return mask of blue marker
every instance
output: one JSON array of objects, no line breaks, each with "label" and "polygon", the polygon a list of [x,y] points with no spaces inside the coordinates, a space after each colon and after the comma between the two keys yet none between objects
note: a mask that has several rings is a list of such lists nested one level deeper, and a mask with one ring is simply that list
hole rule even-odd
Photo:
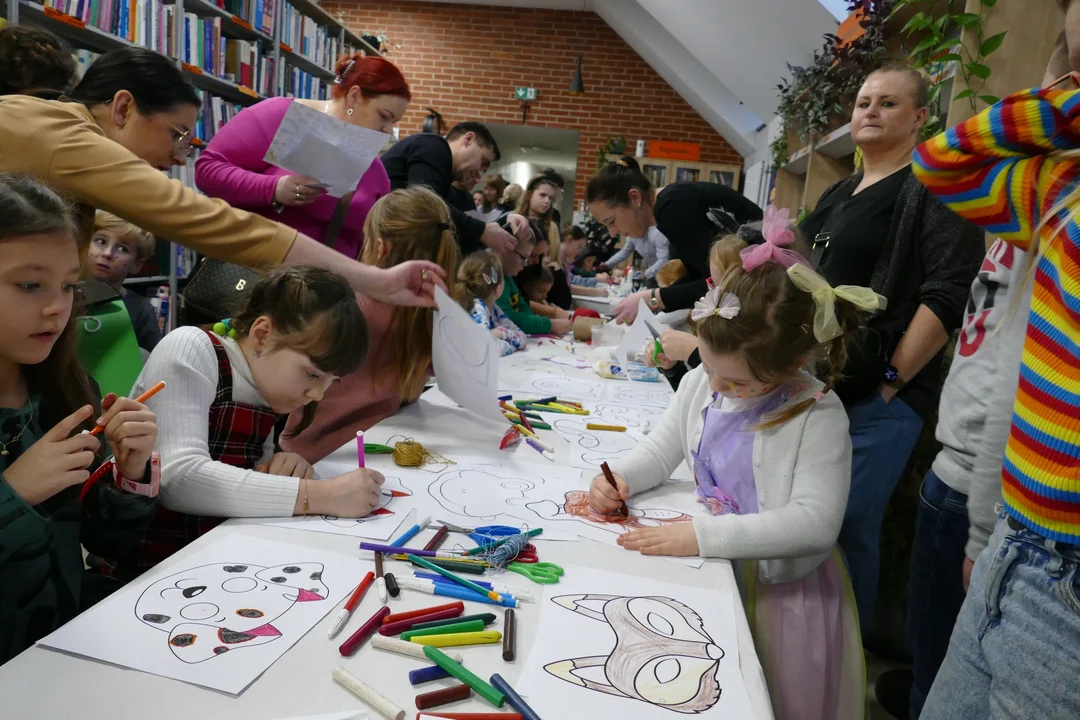
[{"label": "blue marker", "polygon": [[393,541],[390,546],[397,547],[404,547],[405,543],[406,543],[413,538],[422,530],[426,528],[431,523],[431,517],[429,516],[421,523],[414,525],[401,536]]}]

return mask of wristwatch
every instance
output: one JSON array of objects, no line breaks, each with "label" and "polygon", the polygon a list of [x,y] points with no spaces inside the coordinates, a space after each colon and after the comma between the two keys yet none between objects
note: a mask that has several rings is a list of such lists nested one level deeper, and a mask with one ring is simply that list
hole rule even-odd
[{"label": "wristwatch", "polygon": [[657,294],[657,290],[653,289],[651,293],[650,299],[648,303],[650,309],[655,310],[659,309],[660,305],[660,302]]},{"label": "wristwatch", "polygon": [[907,383],[900,376],[898,369],[892,365],[888,365],[884,373],[884,380],[886,385],[898,389],[903,387]]}]

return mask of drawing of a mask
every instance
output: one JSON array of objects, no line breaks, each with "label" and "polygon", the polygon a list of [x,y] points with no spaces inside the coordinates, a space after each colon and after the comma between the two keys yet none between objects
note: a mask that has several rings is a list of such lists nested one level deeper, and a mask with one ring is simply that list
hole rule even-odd
[{"label": "drawing of a mask", "polygon": [[[552,601],[585,617],[607,623],[615,634],[615,646],[609,655],[569,659],[547,664],[544,669],[556,677],[583,688],[640,701],[679,713],[694,714],[709,710],[719,699],[721,691],[716,675],[724,653],[705,630],[702,620],[692,609],[673,599],[660,597],[637,597],[581,594],[554,597]],[[602,668],[602,678],[589,668]]]},{"label": "drawing of a mask", "polygon": [[489,519],[494,518],[522,504],[537,484],[524,478],[504,477],[494,473],[510,474],[505,470],[474,468],[465,470],[457,470],[444,473],[428,487],[428,493],[446,509],[459,515],[479,519]]},{"label": "drawing of a mask", "polygon": [[182,571],[156,581],[144,590],[136,604],[135,613],[142,622],[168,634],[170,649],[176,657],[187,663],[198,663],[237,648],[258,646],[276,640],[282,634],[272,623],[298,602],[326,600],[330,592],[322,581],[323,564],[319,563],[293,563],[271,567],[243,564],[222,564],[206,565]]},{"label": "drawing of a mask", "polygon": [[366,516],[358,518],[331,516],[322,516],[326,522],[337,527],[348,528],[373,520],[387,517],[396,514],[386,506],[395,498],[412,496],[412,492],[402,486],[399,478],[386,477],[383,485],[380,490],[380,499],[378,505]]}]

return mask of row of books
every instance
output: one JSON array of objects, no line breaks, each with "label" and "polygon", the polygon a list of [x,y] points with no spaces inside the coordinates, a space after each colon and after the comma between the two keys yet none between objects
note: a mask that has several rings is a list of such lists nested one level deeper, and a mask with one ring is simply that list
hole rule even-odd
[{"label": "row of books", "polygon": [[273,56],[262,54],[257,43],[241,40],[228,40],[225,45],[224,78],[246,86],[264,95],[277,95],[277,85],[276,64]]},{"label": "row of books", "polygon": [[276,0],[214,0],[217,6],[247,22],[254,28],[272,36],[274,32],[275,10]]},{"label": "row of books", "polygon": [[327,26],[318,24],[311,18],[304,15],[283,0],[278,1],[282,3],[279,8],[281,27],[280,41],[291,48],[296,53],[329,70],[333,69],[342,50],[342,42],[340,37],[330,35]]},{"label": "row of books", "polygon": [[199,117],[195,123],[194,136],[208,143],[220,128],[239,113],[243,108],[242,106],[228,101],[216,95],[200,90],[202,104]]},{"label": "row of books", "polygon": [[175,4],[166,0],[44,0],[44,6],[76,18],[88,25],[126,40],[140,46],[149,48],[170,56],[174,56],[173,40],[173,24],[176,11]]},{"label": "row of books", "polygon": [[196,66],[206,72],[246,86],[264,95],[275,95],[276,85],[275,63],[272,55],[262,53],[257,42],[227,38],[223,36],[221,18],[201,18],[191,13],[185,13],[185,40],[181,58],[183,62]]},{"label": "row of books", "polygon": [[320,78],[292,66],[286,61],[283,65],[284,70],[283,77],[283,83],[278,94],[285,97],[325,100],[329,99],[329,83]]}]

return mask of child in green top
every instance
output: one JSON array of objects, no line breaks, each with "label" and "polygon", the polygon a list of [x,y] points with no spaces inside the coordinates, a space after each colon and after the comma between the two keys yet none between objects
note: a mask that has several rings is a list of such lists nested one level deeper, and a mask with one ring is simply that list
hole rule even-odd
[{"label": "child in green top", "polygon": [[571,331],[573,321],[566,319],[551,319],[539,316],[530,307],[528,299],[519,290],[514,278],[527,264],[534,245],[542,238],[546,243],[546,237],[543,232],[534,222],[530,222],[531,236],[524,240],[519,239],[515,250],[500,256],[505,270],[505,289],[497,302],[499,308],[524,332],[529,335],[557,334],[562,335]]},{"label": "child in green top", "polygon": [[[0,417],[0,665],[70,619],[118,583],[101,573],[135,549],[154,510],[157,485],[151,457],[157,434],[155,415],[139,402],[110,395],[98,403],[76,356],[75,299],[81,263],[74,233],[75,225],[68,203],[38,181],[0,174],[0,308]],[[101,561],[93,583],[86,583],[81,545]],[[97,423],[116,457],[102,465],[104,442],[86,432]],[[94,467],[96,483],[82,490]]]}]

